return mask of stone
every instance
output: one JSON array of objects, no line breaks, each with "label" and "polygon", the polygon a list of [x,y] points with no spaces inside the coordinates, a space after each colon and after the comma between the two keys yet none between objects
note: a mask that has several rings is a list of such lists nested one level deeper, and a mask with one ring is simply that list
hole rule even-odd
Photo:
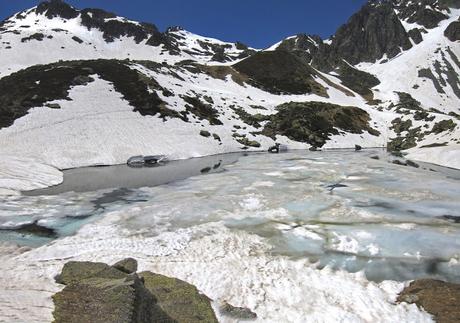
[{"label": "stone", "polygon": [[406,160],[407,167],[408,166],[416,168],[419,168],[420,166],[416,163],[410,160]]},{"label": "stone", "polygon": [[201,136],[206,137],[210,137],[211,135],[211,133],[210,132],[205,130],[201,130],[200,133]]},{"label": "stone", "polygon": [[225,300],[220,306],[219,310],[221,314],[238,320],[254,320],[257,318],[257,314],[251,311],[250,309],[242,307],[237,307],[233,306],[227,302]]},{"label": "stone", "polygon": [[86,262],[70,261],[65,264],[60,274],[57,276],[56,281],[61,284],[68,285],[73,283],[77,283],[86,279],[91,278],[118,279],[122,279],[126,277],[126,274],[104,263],[94,262]]},{"label": "stone", "polygon": [[362,149],[363,148],[359,145],[355,145],[355,151],[361,151]]},{"label": "stone", "polygon": [[158,306],[174,320],[179,323],[195,323],[204,322],[209,323],[218,322],[214,312],[212,308],[210,299],[204,295],[199,293],[196,287],[181,280],[149,272],[143,272],[139,274],[144,280],[145,287],[153,294],[157,301]]},{"label": "stone", "polygon": [[124,259],[115,263],[112,267],[121,271],[128,274],[135,273],[137,270],[138,265],[136,260],[132,258],[127,258],[125,259]]},{"label": "stone", "polygon": [[433,315],[437,323],[449,323],[460,322],[460,284],[450,283],[438,280],[428,279],[421,279],[414,281],[402,291],[397,300],[400,302],[414,303],[432,315]]},{"label": "stone", "polygon": [[53,109],[61,109],[61,106],[59,104],[55,103],[50,103],[45,105],[48,106],[46,107]]},{"label": "stone", "polygon": [[449,25],[446,29],[444,33],[445,37],[447,37],[450,41],[454,42],[456,41],[460,41],[460,20],[450,23]]}]

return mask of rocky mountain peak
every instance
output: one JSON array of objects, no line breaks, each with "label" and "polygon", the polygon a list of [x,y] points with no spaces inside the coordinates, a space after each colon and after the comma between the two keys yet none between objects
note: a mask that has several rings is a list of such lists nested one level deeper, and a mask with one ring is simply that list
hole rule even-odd
[{"label": "rocky mountain peak", "polygon": [[78,10],[77,10],[68,4],[63,1],[59,0],[51,0],[42,2],[37,6],[36,11],[37,14],[44,14],[47,18],[51,19],[55,17],[61,17],[65,19],[71,19],[76,18],[79,14]]}]

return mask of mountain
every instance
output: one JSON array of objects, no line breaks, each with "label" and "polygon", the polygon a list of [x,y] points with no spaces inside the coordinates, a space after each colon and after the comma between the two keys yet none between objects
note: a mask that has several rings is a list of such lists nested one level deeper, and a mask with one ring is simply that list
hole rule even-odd
[{"label": "mountain", "polygon": [[325,40],[313,35],[301,34],[287,38],[264,50],[253,49],[241,43],[230,43],[194,34],[176,26],[162,32],[153,24],[136,22],[99,9],[76,9],[62,1],[50,0],[16,14],[0,23],[0,151],[2,155],[30,159],[62,169],[74,167],[123,163],[132,155],[165,154],[172,158],[186,158],[242,150],[265,150],[277,141],[293,148],[351,148],[356,144],[366,147],[387,147],[392,150],[407,150],[409,158],[460,168],[460,58],[460,10],[456,0],[402,0],[370,1],[332,36]]}]

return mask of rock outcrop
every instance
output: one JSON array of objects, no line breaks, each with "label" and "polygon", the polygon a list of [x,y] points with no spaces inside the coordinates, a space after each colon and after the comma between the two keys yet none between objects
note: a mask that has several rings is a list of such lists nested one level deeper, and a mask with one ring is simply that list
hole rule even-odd
[{"label": "rock outcrop", "polygon": [[339,135],[339,129],[353,133],[362,133],[366,131],[373,135],[379,135],[378,131],[370,127],[369,123],[370,117],[367,112],[356,107],[342,106],[327,103],[315,102],[304,102],[300,103],[294,102],[290,102],[277,107],[278,113],[274,115],[270,116],[270,120],[264,128],[263,134],[269,137],[275,138],[276,134],[283,135],[293,140],[307,143],[315,147],[322,147],[329,138],[330,135]]},{"label": "rock outcrop", "polygon": [[451,41],[460,41],[460,20],[450,23],[449,25],[446,29],[444,33],[445,37],[446,37]]},{"label": "rock outcrop", "polygon": [[204,322],[208,323],[217,322],[215,314],[212,308],[210,299],[199,293],[196,287],[180,280],[148,272],[136,274],[137,263],[132,257],[121,261],[112,266],[103,263],[71,261],[65,264],[60,275],[55,278],[57,282],[66,285],[64,289],[53,296],[55,307],[53,314],[56,323],[89,322],[102,322],[161,323],[197,323]]},{"label": "rock outcrop", "polygon": [[401,292],[398,298],[398,302],[414,303],[419,306],[432,315],[433,315],[437,323],[449,323],[460,322],[460,284],[456,284],[430,279],[421,279],[413,282]]}]

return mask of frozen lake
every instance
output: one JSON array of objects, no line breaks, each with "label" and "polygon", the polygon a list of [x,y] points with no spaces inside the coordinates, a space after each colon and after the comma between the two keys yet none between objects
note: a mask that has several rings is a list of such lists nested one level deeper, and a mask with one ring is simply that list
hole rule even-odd
[{"label": "frozen lake", "polygon": [[[248,290],[228,289],[216,292],[211,285],[224,278],[216,274],[237,278],[243,264],[270,258],[269,262],[286,261],[292,266],[300,262],[318,272],[348,272],[378,283],[384,280],[404,281],[422,277],[432,277],[460,283],[460,183],[458,171],[429,166],[425,169],[396,165],[387,161],[389,155],[380,151],[351,152],[347,151],[312,152],[296,151],[283,154],[232,154],[172,163],[165,166],[147,169],[130,169],[124,166],[72,170],[66,171],[63,185],[37,192],[32,196],[2,198],[0,209],[0,225],[5,229],[32,223],[52,229],[54,234],[2,230],[0,236],[3,241],[4,256],[13,249],[10,242],[34,248],[8,260],[11,267],[20,262],[24,273],[32,274],[37,269],[29,265],[39,260],[50,266],[49,273],[62,265],[64,259],[81,259],[110,261],[126,255],[138,258],[141,266],[192,281],[212,296],[235,298],[246,297],[245,305],[263,306]],[[256,270],[263,271],[270,281],[281,275],[295,285],[300,276],[298,269],[286,268],[282,275],[275,270],[268,274],[266,265]],[[206,278],[196,275],[196,270],[208,271]],[[380,155],[379,161],[369,157]],[[255,280],[246,278],[249,285]],[[266,286],[258,286],[267,293]]]}]

